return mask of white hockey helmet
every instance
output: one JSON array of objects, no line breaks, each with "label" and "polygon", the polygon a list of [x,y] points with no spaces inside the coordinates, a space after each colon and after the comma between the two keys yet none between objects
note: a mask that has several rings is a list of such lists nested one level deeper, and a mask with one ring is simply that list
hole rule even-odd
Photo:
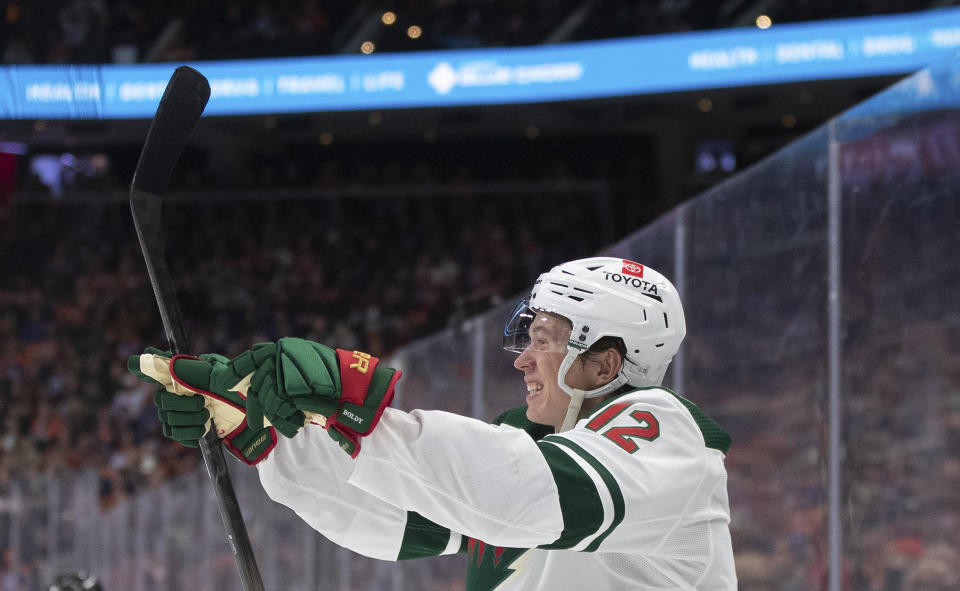
[{"label": "white hockey helmet", "polygon": [[[686,333],[685,318],[677,290],[669,280],[655,270],[629,260],[609,257],[597,257],[568,262],[555,267],[538,278],[529,297],[518,304],[504,329],[504,348],[520,353],[529,345],[528,329],[538,312],[558,314],[571,322],[571,333],[558,377],[560,387],[574,398],[591,398],[610,393],[625,384],[641,387],[660,384]],[[575,358],[604,336],[621,337],[626,348],[626,354],[620,374],[611,382],[597,389],[575,395],[564,379]]]}]

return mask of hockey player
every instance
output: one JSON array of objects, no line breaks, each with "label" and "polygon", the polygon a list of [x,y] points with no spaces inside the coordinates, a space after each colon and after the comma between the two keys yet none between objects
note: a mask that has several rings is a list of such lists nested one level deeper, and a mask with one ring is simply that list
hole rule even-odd
[{"label": "hockey player", "polygon": [[731,441],[725,432],[695,405],[659,385],[685,334],[684,314],[674,286],[655,270],[627,260],[603,257],[567,262],[541,275],[528,298],[517,306],[504,330],[505,347],[519,353],[514,363],[527,387],[526,406],[506,412],[493,424],[436,410],[402,411],[388,407],[400,372],[381,366],[376,357],[291,338],[257,346],[232,360],[216,356],[170,358],[154,350],[131,358],[130,368],[137,376],[165,386],[155,397],[166,435],[194,447],[213,419],[226,446],[243,461],[256,465],[265,491],[335,543],[370,557],[391,560],[464,552],[468,560],[468,591],[673,589],[732,590],[737,588],[731,544],[724,458]]}]

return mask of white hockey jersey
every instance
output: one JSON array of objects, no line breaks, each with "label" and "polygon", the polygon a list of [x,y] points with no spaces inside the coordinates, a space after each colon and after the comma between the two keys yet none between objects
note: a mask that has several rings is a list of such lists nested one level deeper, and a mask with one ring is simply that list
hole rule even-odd
[{"label": "white hockey jersey", "polygon": [[645,388],[623,394],[607,401],[569,431],[536,438],[547,428],[527,422],[521,409],[504,415],[504,424],[495,425],[440,411],[402,411],[387,408],[377,429],[363,441],[362,453],[352,461],[319,426],[308,428],[292,439],[281,440],[268,459],[258,464],[262,484],[271,498],[293,509],[304,520],[335,543],[371,557],[394,560],[460,552],[468,553],[468,591],[552,591],[645,589],[736,590],[724,458],[729,445],[729,436],[696,406],[664,388]]}]

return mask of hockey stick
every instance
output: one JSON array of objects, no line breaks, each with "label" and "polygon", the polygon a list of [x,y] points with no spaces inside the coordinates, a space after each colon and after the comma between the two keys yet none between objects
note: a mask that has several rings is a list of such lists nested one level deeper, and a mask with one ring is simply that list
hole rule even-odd
[{"label": "hockey stick", "polygon": [[[130,203],[135,226],[170,348],[174,354],[180,354],[187,341],[171,276],[164,257],[161,215],[163,197],[174,166],[201,116],[210,94],[210,85],[203,75],[188,66],[179,66],[171,76],[151,125],[136,168],[130,191]],[[214,427],[200,441],[200,449],[214,489],[217,505],[246,591],[263,591],[263,584],[225,461],[222,449]]]}]

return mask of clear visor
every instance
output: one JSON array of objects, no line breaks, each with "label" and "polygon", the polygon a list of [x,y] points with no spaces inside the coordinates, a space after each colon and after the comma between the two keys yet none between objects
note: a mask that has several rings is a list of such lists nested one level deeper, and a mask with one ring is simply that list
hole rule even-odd
[{"label": "clear visor", "polygon": [[545,352],[566,353],[572,327],[572,323],[561,315],[545,310],[538,310],[530,307],[528,299],[523,299],[514,308],[504,328],[503,346],[506,350],[521,353],[528,349],[537,352]]}]

